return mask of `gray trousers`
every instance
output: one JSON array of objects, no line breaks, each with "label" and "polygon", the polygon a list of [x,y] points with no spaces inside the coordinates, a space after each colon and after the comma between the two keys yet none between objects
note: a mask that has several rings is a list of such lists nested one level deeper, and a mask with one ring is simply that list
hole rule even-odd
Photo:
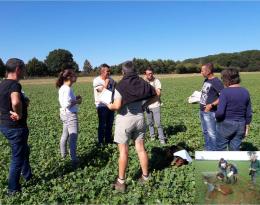
[{"label": "gray trousers", "polygon": [[63,158],[66,157],[67,151],[67,141],[69,141],[69,146],[70,154],[72,161],[76,161],[77,160],[77,156],[76,151],[77,146],[78,128],[78,118],[76,113],[61,113],[60,116],[61,120],[63,124],[63,130],[60,142],[60,147],[61,155]]},{"label": "gray trousers", "polygon": [[251,180],[254,186],[255,184],[256,186],[256,172],[252,172],[251,176]]},{"label": "gray trousers", "polygon": [[149,108],[149,112],[146,112],[148,124],[150,133],[150,137],[152,138],[156,136],[155,135],[154,123],[156,124],[158,131],[158,138],[161,140],[165,140],[165,136],[164,135],[162,126],[160,120],[160,107],[155,107],[157,108]]}]

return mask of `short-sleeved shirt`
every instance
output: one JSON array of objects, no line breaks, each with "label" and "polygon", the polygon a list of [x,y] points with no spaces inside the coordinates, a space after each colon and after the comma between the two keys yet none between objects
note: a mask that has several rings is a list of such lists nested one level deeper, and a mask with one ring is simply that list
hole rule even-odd
[{"label": "short-sleeved shirt", "polygon": [[238,172],[237,168],[233,165],[231,165],[230,169],[230,173],[232,170],[233,174],[238,174]]},{"label": "short-sleeved shirt", "polygon": [[[104,103],[100,102],[100,96],[101,92],[98,92],[99,87],[100,88],[104,88],[103,87],[105,84],[105,80],[104,80],[99,76],[97,77],[93,80],[94,95],[96,108],[97,107],[105,107],[106,105]],[[115,82],[110,76],[109,79],[109,83],[106,89],[111,90],[109,91],[113,91],[113,86]]]},{"label": "short-sleeved shirt", "polygon": [[[219,98],[220,92],[224,87],[221,81],[216,77],[215,77],[211,79],[205,79],[201,92],[202,92],[200,102],[200,108],[203,112],[205,109],[204,105],[210,104],[217,100]],[[211,111],[216,111],[216,107],[213,107]]]},{"label": "short-sleeved shirt", "polygon": [[[123,144],[128,144],[128,143],[130,139],[137,140],[143,140],[145,135],[146,127],[142,107],[142,101],[136,101],[138,102],[134,102],[127,104],[123,105],[123,106],[118,112],[116,116],[115,125],[115,133],[114,140],[116,143]],[[115,89],[114,100],[122,100],[122,97],[120,93],[116,90]]]},{"label": "short-sleeved shirt", "polygon": [[[156,78],[152,81],[146,81],[156,89],[160,89],[161,91],[161,83],[159,79]],[[149,105],[148,108],[153,109],[151,108],[156,108],[160,106],[160,101],[159,100]]]},{"label": "short-sleeved shirt", "polygon": [[[25,96],[22,92],[22,88],[21,84],[14,80],[8,79],[4,79],[0,84],[0,125],[3,125],[7,127],[19,128],[20,127],[26,127],[27,125],[27,108]],[[17,121],[13,121],[10,117],[11,116],[10,111],[13,111],[12,107],[11,98],[11,93],[14,93],[12,92],[16,92],[20,94],[20,97],[22,105],[22,117],[21,119]]]},{"label": "short-sleeved shirt", "polygon": [[[127,116],[135,115],[136,116],[143,116],[143,108],[142,110],[143,101],[138,101],[136,102],[131,102],[133,103],[126,104],[122,107],[121,108],[118,112],[118,115]],[[114,100],[119,99],[121,100],[122,98],[121,94],[115,89]]]},{"label": "short-sleeved shirt", "polygon": [[59,96],[60,110],[62,112],[66,112],[77,113],[78,111],[78,107],[79,106],[75,105],[71,107],[71,103],[76,100],[76,96],[75,96],[71,87],[65,84],[61,86],[59,90]]}]

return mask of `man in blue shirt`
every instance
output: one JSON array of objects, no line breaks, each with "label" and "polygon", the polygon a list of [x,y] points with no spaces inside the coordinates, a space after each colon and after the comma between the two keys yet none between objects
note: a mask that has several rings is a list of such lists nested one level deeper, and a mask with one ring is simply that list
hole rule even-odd
[{"label": "man in blue shirt", "polygon": [[204,78],[205,78],[201,92],[202,92],[200,102],[200,116],[202,129],[205,141],[205,144],[204,149],[208,151],[215,151],[216,149],[216,135],[217,137],[216,128],[216,124],[215,113],[219,100],[218,100],[220,92],[224,87],[222,83],[218,78],[214,76],[214,67],[212,63],[208,63],[204,65],[203,65],[201,69],[201,73]]}]

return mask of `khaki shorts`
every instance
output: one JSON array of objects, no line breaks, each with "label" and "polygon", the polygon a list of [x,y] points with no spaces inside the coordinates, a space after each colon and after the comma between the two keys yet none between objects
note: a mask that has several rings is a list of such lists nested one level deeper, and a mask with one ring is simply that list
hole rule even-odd
[{"label": "khaki shorts", "polygon": [[146,124],[143,115],[136,115],[126,116],[118,115],[116,116],[115,125],[115,131],[114,142],[118,143],[119,144],[128,144],[130,140],[130,139],[137,140],[144,140],[144,138],[146,130]]}]

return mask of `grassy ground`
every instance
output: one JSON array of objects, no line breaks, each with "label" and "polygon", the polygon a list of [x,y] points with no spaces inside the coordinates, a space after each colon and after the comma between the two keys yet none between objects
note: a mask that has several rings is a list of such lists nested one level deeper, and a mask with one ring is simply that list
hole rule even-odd
[{"label": "grassy ground", "polygon": [[[133,146],[130,146],[130,156],[127,177],[128,190],[126,194],[119,194],[111,190],[111,185],[117,174],[118,164],[117,166],[118,154],[116,145],[110,145],[102,149],[96,147],[98,121],[94,101],[92,85],[92,78],[80,78],[74,87],[75,94],[82,94],[83,100],[79,112],[79,126],[78,153],[80,160],[80,168],[75,171],[70,168],[70,161],[69,156],[65,161],[60,160],[59,143],[62,127],[59,117],[58,92],[54,85],[55,79],[40,79],[28,81],[22,81],[23,89],[30,100],[28,124],[30,129],[29,143],[31,147],[31,165],[36,178],[34,184],[26,184],[22,181],[23,190],[22,194],[11,199],[5,197],[9,169],[10,155],[10,149],[7,141],[1,134],[0,141],[1,154],[0,159],[0,204],[4,204],[61,203],[111,204],[140,204],[144,203],[155,204],[179,204],[194,203],[196,194],[194,168],[193,164],[178,168],[169,166],[162,169],[155,168],[158,158],[153,151],[154,148],[163,149],[158,140],[152,141],[146,135],[146,148],[149,155],[152,179],[146,186],[140,186],[136,180],[139,169],[139,163]],[[188,75],[178,76],[164,75],[159,77],[162,83],[162,99],[163,105],[161,109],[162,121],[165,133],[168,139],[168,146],[179,144],[190,151],[190,155],[194,156],[195,150],[203,150],[204,141],[202,136],[198,112],[199,104],[188,104],[187,99],[193,91],[201,89],[203,78],[199,76]],[[242,85],[249,89],[252,99],[254,115],[249,137],[244,140],[241,149],[252,150],[260,150],[260,86],[259,82],[260,73],[242,74]]]},{"label": "grassy ground", "polygon": [[[203,177],[202,177],[205,172],[212,174],[219,171],[218,168],[218,161],[198,161],[198,159],[195,163],[196,190],[196,203],[201,204],[206,204],[204,203],[211,204],[260,204],[260,176],[257,177],[257,186],[255,189],[251,189],[252,185],[250,180],[249,171],[248,169],[251,162],[247,161],[229,161],[237,166],[239,174],[238,175],[238,182],[235,184],[231,184],[225,185],[233,189],[233,193],[229,195],[223,195],[222,193],[215,191],[210,195],[209,200],[206,200],[207,187],[204,183]],[[220,184],[225,184],[224,182]]]}]

